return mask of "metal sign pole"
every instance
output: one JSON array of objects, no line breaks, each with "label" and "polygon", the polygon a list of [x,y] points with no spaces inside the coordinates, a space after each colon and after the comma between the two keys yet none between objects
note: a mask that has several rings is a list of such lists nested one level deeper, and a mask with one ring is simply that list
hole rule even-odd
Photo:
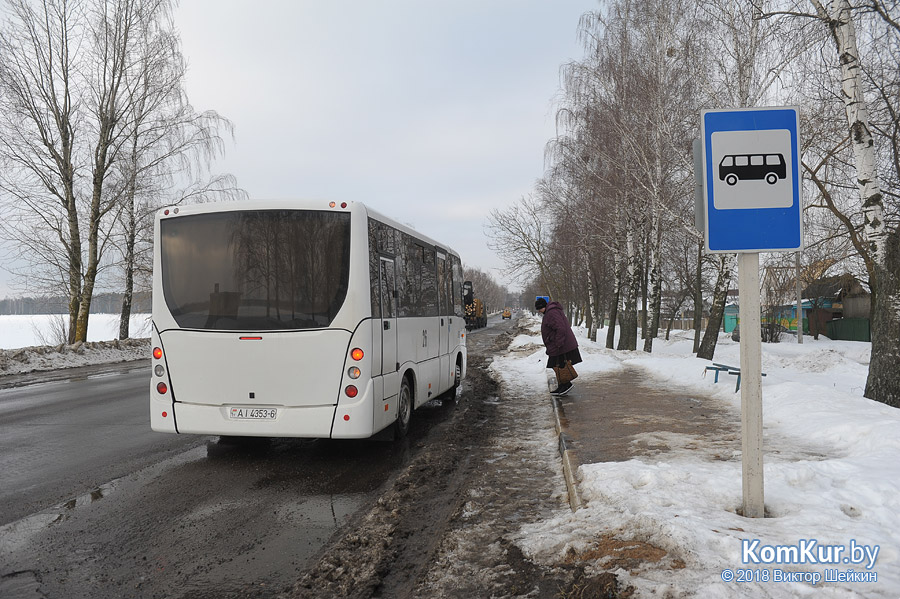
[{"label": "metal sign pole", "polygon": [[759,280],[759,253],[738,253],[739,313],[741,326],[740,345],[741,389],[743,517],[764,518],[764,497],[762,435],[763,430],[762,409],[760,293]]},{"label": "metal sign pole", "polygon": [[761,349],[759,252],[799,251],[803,248],[803,231],[798,107],[756,107],[701,111],[701,142],[703,177],[703,221],[706,251],[712,253],[738,253],[741,331],[740,344],[742,433],[743,513],[744,517],[764,517],[762,433]]}]

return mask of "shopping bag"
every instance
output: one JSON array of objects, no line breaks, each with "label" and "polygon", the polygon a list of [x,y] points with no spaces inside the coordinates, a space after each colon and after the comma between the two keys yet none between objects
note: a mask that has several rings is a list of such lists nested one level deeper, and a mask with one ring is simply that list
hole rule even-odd
[{"label": "shopping bag", "polygon": [[558,384],[561,385],[570,382],[575,379],[578,375],[570,361],[566,361],[564,366],[554,366],[553,369],[555,373]]}]

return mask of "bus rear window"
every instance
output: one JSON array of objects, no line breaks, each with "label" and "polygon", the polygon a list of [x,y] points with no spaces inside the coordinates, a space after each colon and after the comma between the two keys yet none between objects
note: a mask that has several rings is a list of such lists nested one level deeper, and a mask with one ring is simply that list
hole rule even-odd
[{"label": "bus rear window", "polygon": [[217,330],[272,330],[328,327],[345,300],[349,278],[350,214],[321,211],[261,210],[257,211],[230,211],[163,219],[160,224],[161,278],[166,305],[181,328]]}]

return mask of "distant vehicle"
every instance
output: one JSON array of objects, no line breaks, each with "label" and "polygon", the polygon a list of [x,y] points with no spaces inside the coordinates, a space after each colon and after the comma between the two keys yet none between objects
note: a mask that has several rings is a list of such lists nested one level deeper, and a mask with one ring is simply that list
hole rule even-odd
[{"label": "distant vehicle", "polygon": [[511,319],[511,312],[509,308],[506,308],[502,313],[502,319]]},{"label": "distant vehicle", "polygon": [[475,297],[473,286],[471,281],[465,281],[463,284],[463,297],[466,328],[468,330],[485,327],[487,323],[487,320],[485,308],[481,300]]},{"label": "distant vehicle", "polygon": [[778,180],[786,178],[786,165],[783,154],[765,154],[725,155],[719,165],[719,179],[725,181],[729,186],[733,186],[740,180],[764,180],[771,185],[776,184]]},{"label": "distant vehicle", "polygon": [[393,425],[396,438],[406,435],[414,409],[446,391],[456,389],[467,372],[460,257],[449,248],[357,203],[251,201],[201,204],[162,209],[156,213],[153,256],[152,363],[149,404],[151,429],[159,432],[258,437],[367,438]]}]

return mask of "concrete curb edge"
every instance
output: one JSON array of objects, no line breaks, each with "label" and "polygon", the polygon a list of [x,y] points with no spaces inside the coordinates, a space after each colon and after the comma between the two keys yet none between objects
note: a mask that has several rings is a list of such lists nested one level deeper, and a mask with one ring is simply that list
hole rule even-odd
[{"label": "concrete curb edge", "polygon": [[559,441],[559,449],[563,464],[563,472],[566,483],[570,507],[573,512],[583,507],[579,492],[576,485],[575,473],[577,470],[577,464],[571,451],[567,446],[567,436],[562,429],[559,413],[559,400],[555,397],[551,397],[553,408],[555,422],[555,426]]}]

